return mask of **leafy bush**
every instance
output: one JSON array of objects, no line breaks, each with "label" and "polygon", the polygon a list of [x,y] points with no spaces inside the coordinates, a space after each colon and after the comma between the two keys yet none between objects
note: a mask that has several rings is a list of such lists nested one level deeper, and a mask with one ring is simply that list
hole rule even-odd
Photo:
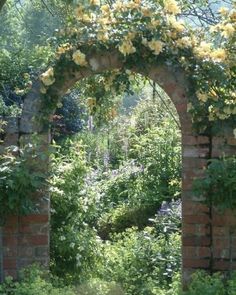
[{"label": "leafy bush", "polygon": [[127,295],[153,294],[152,291],[157,286],[167,289],[172,277],[175,272],[179,271],[180,265],[180,235],[177,233],[172,233],[167,240],[164,235],[156,236],[154,227],[147,227],[142,231],[138,231],[137,228],[128,229],[123,233],[113,235],[112,241],[107,241],[104,245],[104,259],[103,264],[99,267],[100,277],[106,281],[113,281],[119,283]]},{"label": "leafy bush", "polygon": [[22,271],[21,275],[21,279],[17,282],[13,281],[12,277],[7,277],[4,283],[0,287],[0,294],[3,295],[62,295],[76,295],[76,292],[70,287],[64,287],[60,281],[56,277],[52,277],[49,273],[43,270],[36,266],[32,266]]},{"label": "leafy bush", "polygon": [[62,155],[54,159],[53,170],[54,174],[51,180],[51,184],[53,185],[51,199],[51,255],[52,263],[51,268],[54,273],[65,278],[67,282],[73,281],[82,282],[88,279],[93,273],[94,265],[99,258],[99,249],[100,241],[93,226],[96,216],[96,204],[95,199],[90,199],[87,193],[86,174],[89,169],[87,166],[85,156],[82,145],[79,143],[69,149],[66,156]]},{"label": "leafy bush", "polygon": [[35,168],[39,161],[40,158],[41,163],[46,155],[38,150],[36,145],[28,144],[23,149],[19,149],[16,147],[9,148],[5,154],[0,157],[0,204],[1,202],[0,211],[1,221],[3,222],[5,217],[9,214],[26,214],[33,210],[37,210],[33,201],[34,196],[40,189],[45,188],[46,178],[45,172]]},{"label": "leafy bush", "polygon": [[236,157],[228,157],[230,158],[214,159],[210,160],[208,166],[206,170],[204,179],[196,179],[194,185],[194,189],[195,193],[199,196],[204,196],[206,201],[208,205],[213,205],[221,209],[235,209],[236,207]]},{"label": "leafy bush", "polygon": [[192,276],[191,284],[189,286],[189,290],[183,293],[185,295],[199,295],[203,294],[210,295],[232,295],[236,294],[236,277],[235,273],[234,275],[231,279],[227,280],[223,278],[222,274],[218,273],[213,274],[212,276],[203,271],[197,271],[199,272],[195,272]]},{"label": "leafy bush", "polygon": [[119,233],[125,231],[125,229],[135,226],[140,230],[141,230],[146,226],[150,224],[149,218],[154,215],[157,211],[156,207],[152,205],[142,205],[136,206],[128,204],[122,204],[111,210],[106,213],[101,214],[101,216],[98,220],[97,226],[98,228],[98,232],[99,236],[103,239],[108,239],[112,233]]},{"label": "leafy bush", "polygon": [[60,108],[58,108],[54,116],[53,125],[52,131],[53,137],[57,139],[67,135],[74,134],[81,131],[85,124],[85,117],[86,119],[85,111],[85,107],[82,102],[81,96],[78,90],[74,88],[70,93],[65,95],[62,100],[62,104]]},{"label": "leafy bush", "polygon": [[15,103],[9,106],[7,106],[3,99],[3,98],[0,94],[0,116],[11,116],[15,117],[19,115],[20,115],[21,111],[21,110],[17,104],[15,104]]}]

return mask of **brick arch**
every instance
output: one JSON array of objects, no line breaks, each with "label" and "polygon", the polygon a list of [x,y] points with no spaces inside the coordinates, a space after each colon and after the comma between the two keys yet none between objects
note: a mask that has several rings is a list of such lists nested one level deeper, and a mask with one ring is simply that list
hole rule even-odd
[{"label": "brick arch", "polygon": [[[236,248],[235,244],[236,234],[236,219],[231,211],[224,215],[216,212],[213,208],[208,208],[195,199],[191,191],[193,178],[202,177],[203,173],[202,168],[207,165],[207,159],[217,157],[224,153],[232,156],[236,151],[236,140],[231,136],[232,130],[226,130],[217,137],[196,134],[192,128],[192,122],[187,110],[189,81],[183,70],[170,67],[163,63],[156,65],[148,65],[142,70],[134,67],[132,70],[148,77],[161,86],[169,96],[174,104],[179,115],[182,137],[182,199],[183,203],[182,216],[182,266],[183,280],[187,281],[191,273],[196,269],[206,269],[210,271],[236,269]],[[49,209],[49,202],[41,197],[40,213],[22,217],[18,216],[9,217],[6,224],[2,229],[0,238],[1,256],[0,274],[1,278],[9,274],[16,278],[19,269],[35,261],[48,265],[49,261],[49,222],[50,218]],[[50,140],[48,132],[44,130],[43,125],[37,121],[37,117],[44,111],[43,100],[40,94],[40,80],[34,83],[32,90],[28,95],[25,100],[22,116],[18,121],[12,119],[6,128],[5,146],[29,141],[32,134],[37,133],[43,149],[47,149]],[[79,68],[72,62],[65,68],[60,68],[60,60],[56,65],[56,82],[49,88],[49,92],[59,99],[70,88],[79,80],[92,75],[101,73],[107,70],[123,68],[124,66],[117,51],[94,53],[87,55],[89,66],[85,68]],[[64,81],[60,82],[62,76]]]}]

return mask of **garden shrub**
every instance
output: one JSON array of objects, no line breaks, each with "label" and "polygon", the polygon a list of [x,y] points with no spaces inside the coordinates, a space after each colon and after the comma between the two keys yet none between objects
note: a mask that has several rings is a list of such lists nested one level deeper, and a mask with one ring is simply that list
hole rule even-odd
[{"label": "garden shrub", "polygon": [[125,231],[125,229],[135,226],[140,230],[141,230],[150,223],[149,218],[155,215],[158,207],[151,205],[142,205],[136,206],[128,204],[122,204],[104,214],[102,214],[98,221],[97,228],[98,226],[98,232],[99,236],[103,239],[108,239],[110,234],[115,233],[119,233]]},{"label": "garden shrub", "polygon": [[225,279],[222,274],[218,273],[211,275],[204,271],[197,271],[192,275],[191,282],[189,286],[188,291],[184,292],[183,291],[183,295],[202,295],[200,294],[209,295],[232,295],[236,294],[236,276],[235,272],[229,280]]},{"label": "garden shrub", "polygon": [[204,179],[195,180],[194,185],[194,190],[198,197],[202,197],[203,196],[208,205],[212,205],[224,210],[225,209],[235,209],[236,207],[236,157],[230,157],[226,158],[216,159],[211,159],[206,169]]},{"label": "garden shrub", "polygon": [[87,166],[82,144],[79,143],[68,149],[66,156],[62,155],[54,159],[53,170],[53,175],[51,179],[52,188],[51,199],[51,262],[51,270],[57,275],[65,278],[67,282],[73,281],[82,282],[93,274],[94,265],[99,257],[99,249],[100,241],[93,226],[95,222],[96,214],[96,204],[95,199],[90,199],[87,193],[86,174],[89,170]]},{"label": "garden shrub", "polygon": [[83,284],[76,288],[78,295],[125,295],[125,294],[120,285],[115,282],[110,282],[112,281],[107,282],[96,278],[97,279],[93,279]]},{"label": "garden shrub", "polygon": [[57,278],[50,275],[47,271],[43,270],[35,265],[24,269],[21,273],[21,277],[18,282],[14,281],[11,277],[7,277],[4,283],[0,287],[0,294],[3,295],[76,295],[76,293],[72,287],[67,287],[63,286],[61,282]]},{"label": "garden shrub", "polygon": [[0,155],[0,204],[1,202],[0,211],[0,222],[4,222],[7,215],[14,214],[23,215],[37,210],[37,206],[34,204],[33,199],[40,190],[45,189],[47,175],[41,170],[35,167],[39,161],[43,161],[47,158],[46,154],[39,150],[36,144],[27,144],[21,149],[15,146],[9,147],[3,155]]},{"label": "garden shrub", "polygon": [[155,236],[155,227],[146,227],[143,231],[139,231],[135,228],[127,229],[124,233],[114,234],[111,241],[106,241],[103,252],[104,258],[103,264],[99,266],[100,277],[106,281],[113,281],[119,283],[127,295],[153,294],[152,289],[156,286],[161,286],[166,289],[171,282],[173,274],[179,271],[180,265],[180,236],[177,232],[170,235],[170,239],[167,240],[164,235]]},{"label": "garden shrub", "polygon": [[53,121],[52,132],[53,138],[57,140],[69,135],[79,132],[84,128],[86,115],[85,112],[85,107],[82,101],[80,93],[77,89],[73,89],[70,93],[65,95],[62,100],[61,106],[57,110]]}]

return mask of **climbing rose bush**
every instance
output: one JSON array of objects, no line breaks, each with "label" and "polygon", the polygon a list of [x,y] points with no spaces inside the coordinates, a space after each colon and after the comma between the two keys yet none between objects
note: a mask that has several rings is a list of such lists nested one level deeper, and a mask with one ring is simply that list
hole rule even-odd
[{"label": "climbing rose bush", "polygon": [[[130,70],[132,76],[132,70],[145,69],[146,65],[166,63],[173,68],[178,67],[183,68],[190,80],[188,110],[192,115],[193,121],[200,131],[204,131],[210,127],[219,127],[221,121],[234,125],[236,121],[235,65],[236,57],[236,36],[235,32],[236,24],[236,12],[234,7],[230,10],[223,8],[219,9],[220,20],[218,24],[210,27],[206,34],[180,19],[181,9],[180,3],[173,0],[156,1],[132,0],[130,1],[117,1],[110,5],[104,5],[98,1],[92,1],[88,4],[81,4],[76,7],[69,27],[65,30],[59,30],[58,39],[61,44],[57,49],[55,65],[54,69],[60,69],[69,65],[74,62],[76,66],[83,68],[87,67],[96,68],[90,57],[94,51],[101,52],[113,50],[118,51],[125,68]],[[41,93],[47,92],[56,80],[51,69],[40,76],[43,84]]]}]

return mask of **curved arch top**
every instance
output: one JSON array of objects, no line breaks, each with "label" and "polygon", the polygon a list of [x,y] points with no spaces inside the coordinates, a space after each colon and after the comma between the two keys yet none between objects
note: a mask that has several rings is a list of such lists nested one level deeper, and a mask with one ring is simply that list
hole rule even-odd
[{"label": "curved arch top", "polygon": [[[66,67],[61,65],[60,60],[58,60],[54,67],[54,68],[56,82],[48,88],[48,99],[53,99],[58,100],[78,81],[96,74],[100,74],[108,70],[121,69],[127,68],[125,64],[122,60],[121,54],[116,50],[112,50],[101,53],[95,51],[87,56],[88,66],[86,67],[79,67],[72,61],[68,62]],[[149,78],[160,85],[169,96],[174,104],[179,115],[181,124],[182,132],[187,133],[191,132],[190,128],[192,124],[190,117],[187,112],[187,95],[189,82],[182,68],[173,68],[167,65],[164,61],[160,61],[159,64],[147,64],[145,68],[132,67],[130,70],[140,74]],[[33,85],[32,89],[25,99],[20,125],[21,132],[25,133],[40,132],[42,127],[37,120],[39,114],[44,112],[45,106],[42,102],[43,98],[40,92],[41,81],[38,79]]]}]

